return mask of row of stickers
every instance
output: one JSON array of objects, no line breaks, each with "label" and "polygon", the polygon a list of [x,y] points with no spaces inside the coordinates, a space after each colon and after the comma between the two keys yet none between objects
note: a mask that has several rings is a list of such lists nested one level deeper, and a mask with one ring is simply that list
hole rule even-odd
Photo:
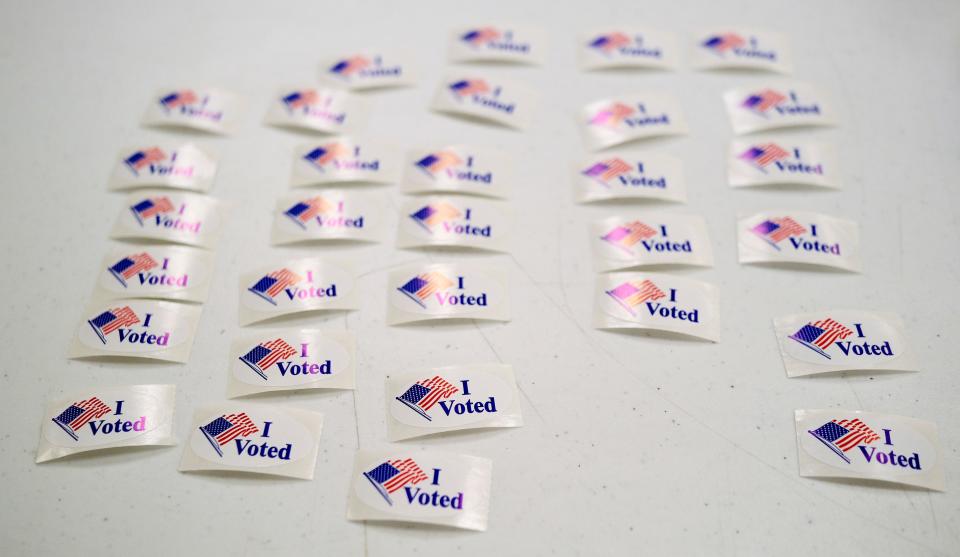
[{"label": "row of stickers", "polygon": [[[647,137],[687,133],[687,125],[683,113],[675,99],[663,94],[651,93],[602,99],[588,104],[580,111],[579,121],[584,137],[592,149],[600,149]],[[828,97],[814,86],[800,82],[731,90],[723,96],[734,131],[741,134],[787,127],[833,125],[834,111]],[[461,72],[444,79],[435,92],[431,106],[436,111],[485,120],[520,129],[528,127],[539,98],[532,88],[516,81],[469,72]],[[343,90],[306,87],[289,87],[281,90],[270,107],[265,120],[268,124],[330,134],[341,134],[356,131],[365,119],[366,109],[362,100]],[[229,133],[238,124],[240,99],[232,93],[219,89],[167,89],[160,91],[148,108],[143,122],[148,125],[194,128],[215,133]]]},{"label": "row of stickers", "polygon": [[[455,193],[498,198],[508,197],[512,163],[508,156],[496,150],[457,145],[408,151],[403,161],[390,147],[346,137],[296,147],[292,161],[290,183],[293,187],[343,184],[400,182],[404,193]],[[623,152],[588,157],[574,165],[575,199],[582,202],[616,199],[642,198],[681,202],[687,199],[681,160],[667,154]],[[786,185],[804,185],[834,188],[842,186],[834,146],[823,143],[762,139],[731,142],[728,159],[728,183],[733,187]],[[121,152],[109,182],[111,191],[159,187],[205,192],[211,188],[217,167],[216,158],[191,143],[130,147]]]},{"label": "row of stickers", "polygon": [[[394,447],[380,450],[357,450],[350,479],[347,514],[350,520],[383,520],[431,523],[483,531],[487,527],[492,478],[492,462],[486,458]],[[938,490],[944,490],[944,458],[935,424],[909,417],[832,409],[795,411],[795,423],[801,476],[883,480]],[[310,480],[314,477],[324,415],[312,411],[268,405],[236,402],[205,405],[196,410],[179,467],[181,471],[216,470],[285,476]],[[391,438],[400,439],[451,430],[522,426],[512,369],[500,364],[436,369],[426,374],[387,378],[387,418]],[[174,385],[136,385],[91,390],[50,401],[46,408],[36,461],[41,462],[91,450],[123,447],[175,445],[174,422],[175,390]]]}]

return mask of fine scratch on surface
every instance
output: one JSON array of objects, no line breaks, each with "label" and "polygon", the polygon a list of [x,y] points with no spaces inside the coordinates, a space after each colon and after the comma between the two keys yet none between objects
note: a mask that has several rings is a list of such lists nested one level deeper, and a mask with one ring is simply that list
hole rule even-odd
[{"label": "fine scratch on surface", "polygon": [[[352,396],[354,417],[356,448],[359,452],[360,446],[360,435],[359,430],[360,422],[357,399],[357,390],[356,388],[351,392]],[[363,552],[364,556],[368,556],[368,531],[367,524],[365,521],[361,523],[363,535]],[[345,330],[349,330],[349,314],[344,314],[344,324]]]},{"label": "fine scratch on surface", "polygon": [[[505,363],[489,339],[484,333],[474,319],[473,324],[491,351],[500,363]],[[539,411],[533,401],[521,386],[519,381],[517,381],[517,388],[533,409],[535,413],[542,422],[546,422],[546,421]]]}]

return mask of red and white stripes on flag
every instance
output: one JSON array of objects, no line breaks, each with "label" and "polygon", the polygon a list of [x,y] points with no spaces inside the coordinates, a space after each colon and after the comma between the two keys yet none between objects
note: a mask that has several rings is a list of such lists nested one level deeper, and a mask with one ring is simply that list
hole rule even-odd
[{"label": "red and white stripes on flag", "polygon": [[813,343],[814,344],[824,350],[828,348],[838,339],[844,339],[853,333],[850,329],[831,318],[828,318],[811,323],[812,326],[824,330]]},{"label": "red and white stripes on flag", "polygon": [[785,217],[778,219],[772,219],[772,222],[778,225],[778,228],[770,233],[768,237],[772,241],[776,243],[795,235],[800,235],[806,233],[806,228],[789,217]]},{"label": "red and white stripes on flag", "polygon": [[111,411],[111,408],[108,406],[97,397],[93,397],[84,401],[74,403],[74,406],[85,411],[70,422],[69,427],[75,431],[91,420],[98,419]]},{"label": "red and white stripes on flag", "polygon": [[216,436],[216,440],[219,445],[224,445],[236,438],[256,433],[260,430],[244,412],[238,414],[231,414],[223,417],[233,425]]},{"label": "red and white stripes on flag", "polygon": [[851,420],[831,420],[845,429],[849,430],[849,433],[834,441],[834,445],[844,452],[862,443],[868,444],[881,438],[880,436],[858,419]]},{"label": "red and white stripes on flag", "polygon": [[414,485],[429,478],[416,463],[416,462],[409,458],[404,460],[397,460],[389,461],[390,465],[397,469],[400,472],[382,484],[385,490],[389,493],[393,493],[409,483]]},{"label": "red and white stripes on flag", "polygon": [[272,297],[279,295],[284,289],[301,281],[303,279],[299,275],[288,269],[284,268],[268,275],[269,278],[276,279],[276,282],[267,289],[266,294]]},{"label": "red and white stripes on flag", "polygon": [[421,408],[427,412],[438,400],[452,396],[458,392],[458,388],[439,376],[434,376],[433,378],[425,380],[419,382],[420,385],[430,390],[417,404]]}]

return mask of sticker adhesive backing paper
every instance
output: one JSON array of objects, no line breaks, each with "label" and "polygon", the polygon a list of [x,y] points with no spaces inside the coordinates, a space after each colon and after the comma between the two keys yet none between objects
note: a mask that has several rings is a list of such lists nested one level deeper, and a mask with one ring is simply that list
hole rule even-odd
[{"label": "sticker adhesive backing paper", "polygon": [[113,226],[111,237],[115,239],[130,240],[136,239],[168,242],[206,248],[214,247],[222,232],[225,211],[223,204],[214,198],[198,194],[164,191],[145,190],[130,194],[126,199]]},{"label": "sticker adhesive backing paper", "polygon": [[816,87],[802,83],[745,88],[728,91],[723,97],[734,132],[740,134],[783,128],[813,126],[831,126],[836,122],[831,100]]},{"label": "sticker adhesive backing paper", "polygon": [[680,135],[687,133],[687,127],[685,119],[677,101],[671,97],[659,94],[643,94],[598,100],[587,105],[580,111],[579,120],[583,136],[589,148],[594,151],[637,140],[659,136]]},{"label": "sticker adhesive backing paper", "polygon": [[829,188],[840,188],[840,178],[837,157],[834,149],[831,145],[815,142],[800,142],[764,139],[755,141],[736,141],[731,144],[728,162],[728,181],[732,187],[787,185],[805,185]]},{"label": "sticker adhesive backing paper", "polygon": [[396,441],[445,432],[484,428],[517,427],[523,425],[519,396],[512,366],[499,364],[477,364],[437,367],[415,372],[390,376],[386,379],[388,440]]},{"label": "sticker adhesive backing paper", "polygon": [[617,27],[613,28],[597,29],[581,37],[578,51],[581,69],[594,70],[614,68],[643,68],[676,69],[678,48],[676,38],[672,33],[638,28]]},{"label": "sticker adhesive backing paper", "polygon": [[384,206],[382,197],[377,194],[342,190],[324,190],[316,193],[301,192],[285,195],[279,199],[275,210],[271,236],[272,244],[279,245],[313,241],[350,240],[373,242],[379,241],[383,235]]},{"label": "sticker adhesive backing paper", "polygon": [[717,289],[714,285],[696,280],[664,274],[644,273],[613,273],[598,276],[594,312],[594,327],[602,329],[644,329],[679,334],[717,342],[720,335],[719,302]]},{"label": "sticker adhesive backing paper", "polygon": [[502,321],[509,321],[511,304],[505,271],[499,263],[456,263],[422,264],[412,265],[390,272],[388,276],[387,324],[392,325],[418,321],[452,319],[478,319]]},{"label": "sticker adhesive backing paper", "polygon": [[713,253],[706,224],[702,217],[696,216],[655,214],[638,218],[626,217],[609,217],[591,224],[591,244],[593,249],[595,269],[600,272],[663,265],[713,266]]},{"label": "sticker adhesive backing paper", "polygon": [[610,153],[589,158],[578,163],[575,167],[575,199],[579,202],[592,202],[618,199],[625,200],[652,200],[678,202],[686,202],[686,186],[680,159],[669,155],[650,153]]},{"label": "sticker adhesive backing paper", "polygon": [[905,325],[899,316],[893,313],[852,310],[832,310],[813,313],[782,316],[774,319],[774,327],[787,376],[792,377],[839,371],[878,370],[919,371],[918,358],[907,338]]},{"label": "sticker adhesive backing paper", "polygon": [[799,473],[805,477],[836,477],[886,481],[941,491],[945,490],[944,459],[936,424],[909,417],[870,412],[830,409],[826,410],[795,410],[795,421],[799,458]]},{"label": "sticker adhesive backing paper", "polygon": [[46,406],[36,458],[37,463],[48,461],[83,452],[123,447],[175,445],[173,416],[175,401],[175,385],[131,385],[93,388],[49,401]]},{"label": "sticker adhesive backing paper", "polygon": [[196,191],[202,193],[210,191],[217,169],[217,161],[209,154],[191,143],[150,144],[128,147],[120,153],[109,182],[109,189],[114,191],[149,187],[164,187]]},{"label": "sticker adhesive backing paper", "polygon": [[508,197],[511,163],[506,155],[491,149],[480,149],[464,145],[452,145],[429,149],[418,149],[408,152],[403,167],[402,190],[406,193],[456,193],[501,198]]},{"label": "sticker adhesive backing paper", "polygon": [[352,520],[368,520],[414,522],[433,524],[483,531],[487,529],[492,473],[492,461],[485,458],[434,451],[417,451],[395,447],[379,450],[360,450],[356,452],[348,502],[347,519]]},{"label": "sticker adhesive backing paper", "polygon": [[473,248],[496,251],[508,251],[513,225],[513,220],[506,203],[480,200],[476,198],[424,197],[408,199],[401,208],[397,239],[397,246],[403,248],[439,246]]},{"label": "sticker adhesive backing paper", "polygon": [[122,357],[160,360],[184,363],[188,360],[201,312],[201,306],[149,300],[116,300],[92,303],[86,310],[72,342],[68,357],[73,358],[106,357]]},{"label": "sticker adhesive backing paper", "polygon": [[248,334],[232,343],[227,393],[228,399],[263,392],[314,389],[353,389],[355,385],[356,356],[355,351],[355,335],[344,331],[293,330],[259,331],[255,334]]},{"label": "sticker adhesive backing paper", "polygon": [[437,112],[452,114],[474,119],[484,120],[516,129],[523,129],[529,126],[534,106],[539,101],[536,91],[521,83],[509,80],[471,73],[463,72],[449,75],[440,83],[435,92],[431,106]]},{"label": "sticker adhesive backing paper", "polygon": [[95,297],[101,299],[124,299],[147,298],[202,303],[207,299],[214,267],[214,257],[211,252],[183,247],[155,245],[137,247],[127,246],[113,248],[103,261],[97,282]]},{"label": "sticker adhesive backing paper", "polygon": [[179,467],[179,471],[227,471],[284,476],[309,480],[313,479],[324,415],[312,411],[237,401],[203,406],[195,411],[192,428]]},{"label": "sticker adhesive backing paper", "polygon": [[240,98],[230,92],[217,88],[194,89],[177,89],[171,88],[158,91],[149,105],[143,119],[144,124],[150,126],[189,128],[219,134],[232,134],[238,126],[242,104]]},{"label": "sticker adhesive backing paper", "polygon": [[356,278],[352,271],[343,265],[314,258],[301,258],[292,260],[242,274],[239,282],[240,292],[239,318],[241,326],[280,316],[318,310],[348,310],[357,309]]},{"label": "sticker adhesive backing paper", "polygon": [[800,211],[767,211],[741,218],[738,223],[739,262],[744,263],[781,263],[825,266],[858,273],[862,267],[859,251],[859,228],[855,222],[816,213]]}]

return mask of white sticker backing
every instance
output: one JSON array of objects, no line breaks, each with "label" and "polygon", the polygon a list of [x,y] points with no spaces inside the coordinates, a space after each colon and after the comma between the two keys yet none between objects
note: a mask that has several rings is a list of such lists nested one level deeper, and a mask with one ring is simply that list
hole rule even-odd
[{"label": "white sticker backing", "polygon": [[518,392],[512,366],[499,364],[481,364],[438,367],[418,372],[386,377],[388,440],[397,441],[444,432],[483,428],[516,427],[523,425]]},{"label": "white sticker backing", "polygon": [[230,92],[220,89],[209,88],[205,89],[165,89],[158,91],[146,110],[143,120],[144,125],[152,126],[190,128],[218,134],[228,134],[234,132],[239,122],[242,105],[239,97]]},{"label": "white sticker backing", "polygon": [[122,447],[176,445],[176,440],[173,433],[173,417],[175,401],[175,385],[131,385],[90,389],[49,401],[42,422],[40,439],[36,459],[37,463],[48,461],[79,453],[103,449]]},{"label": "white sticker backing", "polygon": [[945,490],[944,458],[936,425],[930,422],[903,416],[857,411],[831,409],[827,410],[795,410],[795,420],[799,459],[799,474],[805,477],[838,477],[887,481],[941,491]]},{"label": "white sticker backing", "polygon": [[368,520],[414,522],[443,525],[473,530],[485,531],[487,527],[492,474],[492,461],[484,458],[433,451],[415,451],[396,447],[376,451],[359,450],[356,454],[351,482],[347,515],[348,520]]},{"label": "white sticker backing", "polygon": [[481,25],[457,28],[450,34],[448,46],[449,59],[453,62],[496,62],[542,64],[546,50],[546,35],[542,29],[531,27]]},{"label": "white sticker backing", "polygon": [[511,306],[505,273],[496,263],[474,264],[461,263],[457,264],[432,264],[414,265],[390,272],[388,279],[388,291],[387,324],[392,325],[418,321],[445,319],[479,319],[509,321]]},{"label": "white sticker backing", "polygon": [[240,279],[240,324],[245,325],[279,316],[317,310],[346,310],[357,309],[356,279],[352,271],[342,265],[311,258],[303,258],[289,261],[243,274]]},{"label": "white sticker backing", "polygon": [[91,304],[86,310],[72,342],[68,357],[73,358],[102,357],[119,357],[151,359],[185,363],[189,357],[201,311],[199,306],[160,301],[140,300],[118,300]]},{"label": "white sticker backing", "polygon": [[217,161],[209,154],[189,142],[179,144],[153,144],[130,147],[121,151],[109,181],[109,189],[114,191],[150,187],[164,187],[196,191],[202,193],[210,190],[217,170]]},{"label": "white sticker backing", "polygon": [[338,134],[357,129],[362,123],[363,110],[359,100],[343,90],[305,87],[298,88],[290,87],[278,91],[265,116],[265,122],[275,126],[296,128],[330,134]]},{"label": "white sticker backing", "polygon": [[317,193],[297,193],[285,195],[279,199],[275,210],[271,236],[272,244],[279,245],[308,241],[340,240],[379,241],[383,234],[383,200],[378,194],[338,190],[325,190]]},{"label": "white sticker backing", "polygon": [[150,298],[203,303],[207,298],[214,266],[214,256],[211,252],[181,247],[153,245],[149,246],[115,248],[103,260],[97,283],[97,297],[103,299],[119,299]]},{"label": "white sticker backing", "polygon": [[291,185],[295,187],[341,183],[388,183],[397,181],[399,173],[399,157],[394,150],[385,145],[343,137],[330,139],[321,143],[315,143],[300,145],[295,147],[291,175]]},{"label": "white sticker backing", "polygon": [[678,50],[676,38],[672,33],[645,29],[616,27],[608,29],[598,29],[580,38],[579,56],[581,68],[588,70],[616,68],[647,68],[672,69],[676,67]]},{"label": "white sticker backing", "polygon": [[364,50],[326,59],[320,64],[320,78],[334,87],[344,87],[351,90],[364,90],[413,85],[415,77],[407,57],[374,50]]},{"label": "white sticker backing", "polygon": [[732,187],[783,185],[806,185],[837,189],[840,185],[840,177],[836,153],[831,145],[815,142],[799,142],[776,140],[757,140],[752,142],[742,141],[732,142],[729,154],[728,169],[728,181]]},{"label": "white sticker backing", "polygon": [[696,280],[663,274],[641,273],[614,273],[598,276],[594,310],[594,326],[603,329],[617,329],[626,328],[662,331],[695,337],[717,342],[720,335],[719,304],[717,289],[714,285]]},{"label": "white sticker backing", "polygon": [[905,325],[897,314],[852,310],[835,310],[813,313],[783,316],[775,318],[773,323],[788,378],[837,371],[880,370],[919,371],[919,362],[916,354],[908,342]]},{"label": "white sticker backing", "polygon": [[316,412],[290,408],[240,402],[207,405],[195,410],[192,429],[179,466],[179,471],[233,471],[284,476],[309,480],[313,479],[324,416]]},{"label": "white sticker backing", "polygon": [[713,253],[705,221],[700,216],[670,215],[653,215],[640,218],[610,217],[593,223],[591,229],[591,244],[593,249],[595,269],[600,272],[661,265],[713,266]]},{"label": "white sticker backing", "polygon": [[808,84],[795,83],[791,85],[780,86],[744,88],[728,91],[723,97],[734,132],[738,134],[743,134],[772,129],[805,126],[831,126],[836,122],[831,102],[822,91]]},{"label": "white sticker backing", "polygon": [[115,239],[137,239],[163,241],[199,247],[210,248],[214,247],[220,236],[224,222],[224,209],[222,204],[214,198],[197,194],[148,190],[137,192],[128,196],[120,211],[110,236]]},{"label": "white sticker backing", "polygon": [[260,331],[255,335],[248,335],[233,342],[228,379],[227,397],[231,398],[264,392],[315,389],[353,389],[355,385],[355,335],[344,331],[296,330],[277,330],[273,331]]},{"label": "white sticker backing", "polygon": [[471,73],[462,73],[449,76],[440,83],[434,95],[431,108],[436,111],[489,121],[512,128],[523,129],[529,125],[538,96],[534,90],[525,85],[500,78],[486,77]]},{"label": "white sticker backing", "polygon": [[575,199],[580,202],[589,202],[619,199],[644,200],[644,199],[680,202],[686,202],[686,187],[680,159],[669,155],[646,153],[635,154],[629,153],[616,154],[610,153],[589,158],[577,164],[574,169],[575,175]]},{"label": "white sticker backing", "polygon": [[580,111],[579,120],[583,136],[590,149],[597,150],[641,139],[659,136],[685,134],[688,128],[678,102],[669,96],[656,94],[645,94],[598,100],[587,105]]},{"label": "white sticker backing", "polygon": [[762,31],[719,29],[700,34],[692,55],[691,66],[700,69],[747,69],[772,71],[787,74],[792,71],[792,63],[787,39],[781,34]]},{"label": "white sticker backing", "polygon": [[785,212],[769,212],[756,213],[738,221],[738,237],[739,259],[740,263],[784,263],[826,266],[858,273],[862,268],[859,250],[859,228],[856,222],[815,213],[799,211]]},{"label": "white sticker backing", "polygon": [[419,149],[408,152],[405,160],[402,184],[402,190],[406,193],[456,193],[503,198],[508,196],[511,164],[506,156],[496,151],[487,149],[479,150],[471,146],[451,145],[432,149]]},{"label": "white sticker backing", "polygon": [[513,223],[506,204],[501,202],[480,200],[473,198],[428,197],[410,199],[402,206],[398,228],[397,246],[402,248],[440,246],[475,248],[496,251],[508,251]]}]

